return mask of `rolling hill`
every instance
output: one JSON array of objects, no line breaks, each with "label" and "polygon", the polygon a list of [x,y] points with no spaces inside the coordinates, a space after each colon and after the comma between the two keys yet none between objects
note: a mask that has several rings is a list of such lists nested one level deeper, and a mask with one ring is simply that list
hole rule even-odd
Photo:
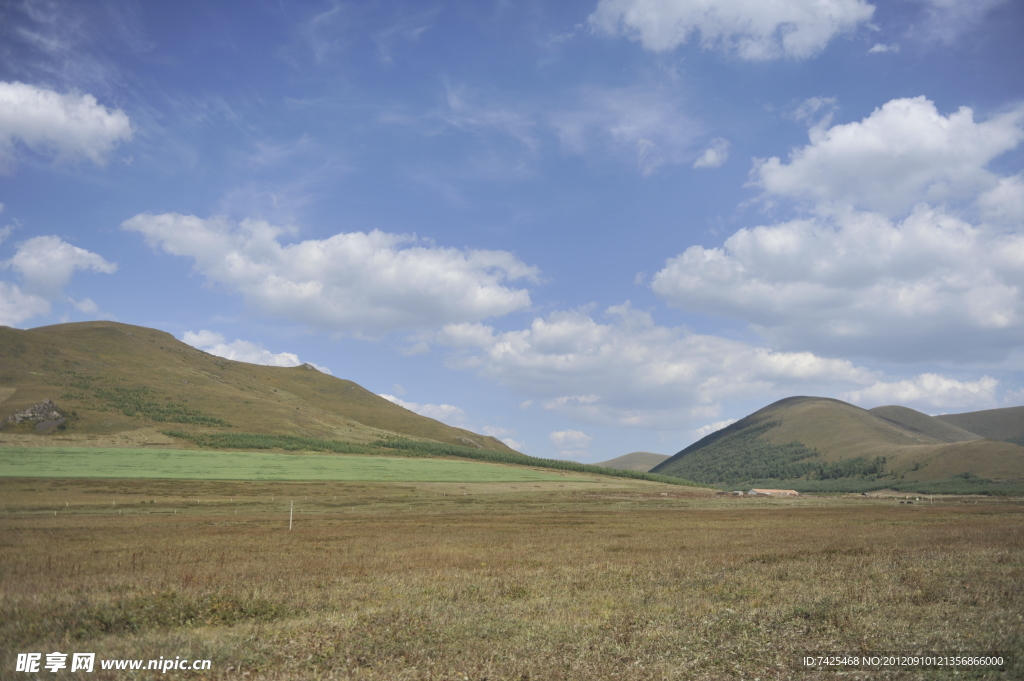
[{"label": "rolling hill", "polygon": [[621,470],[633,470],[647,472],[657,465],[669,458],[668,456],[649,452],[634,452],[596,464],[603,467]]},{"label": "rolling hill", "polygon": [[[889,406],[868,410],[834,399],[811,397],[791,397],[772,404],[723,429],[709,435],[651,469],[653,473],[678,476],[709,484],[738,485],[760,481],[788,481],[789,486],[820,489],[837,488],[838,481],[855,482],[862,487],[870,483],[876,488],[910,482],[924,483],[950,479],[1003,481],[1024,480],[1024,446],[991,437],[992,433],[1013,437],[1021,423],[1018,408],[935,418],[905,407]],[[994,424],[986,433],[971,432],[965,426],[980,423]]]},{"label": "rolling hill", "polygon": [[518,453],[497,439],[447,425],[409,411],[349,381],[324,374],[309,364],[290,368],[272,367],[227,360],[198,350],[159,330],[111,322],[86,322],[21,330],[0,326],[0,444],[11,446],[80,447],[127,449],[140,447],[299,451],[415,457],[450,457],[695,486],[691,481],[630,470],[615,470],[575,462],[531,457]]},{"label": "rolling hill", "polygon": [[4,423],[5,417],[50,398],[67,417],[63,435],[107,435],[145,429],[160,431],[172,428],[200,434],[235,432],[338,439],[359,444],[394,435],[503,452],[513,451],[499,440],[443,424],[400,407],[350,381],[329,376],[308,365],[289,368],[262,366],[228,360],[197,350],[162,331],[112,322],[83,322],[24,330],[0,326],[0,422],[7,431],[31,431],[30,424]]},{"label": "rolling hill", "polygon": [[938,420],[975,433],[983,437],[1011,442],[1024,445],[1024,406],[1014,407],[957,414],[941,415],[934,418]]}]

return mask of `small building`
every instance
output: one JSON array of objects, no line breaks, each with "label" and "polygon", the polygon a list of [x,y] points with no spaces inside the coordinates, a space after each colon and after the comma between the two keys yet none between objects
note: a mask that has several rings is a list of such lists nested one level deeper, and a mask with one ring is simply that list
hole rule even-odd
[{"label": "small building", "polygon": [[792,497],[799,496],[799,493],[795,490],[767,489],[751,489],[746,493],[750,496],[777,496]]}]

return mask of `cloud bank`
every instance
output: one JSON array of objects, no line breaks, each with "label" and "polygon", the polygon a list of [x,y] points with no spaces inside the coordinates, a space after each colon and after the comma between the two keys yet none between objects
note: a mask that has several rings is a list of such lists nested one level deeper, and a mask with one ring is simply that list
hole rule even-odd
[{"label": "cloud bank", "polygon": [[284,318],[329,331],[357,335],[371,335],[486,319],[530,307],[529,292],[505,284],[520,279],[536,281],[538,270],[523,263],[509,252],[419,246],[417,237],[376,232],[340,233],[323,240],[312,239],[283,245],[279,238],[290,230],[251,218],[238,223],[222,218],[203,219],[195,216],[172,213],[159,215],[139,214],[123,223],[123,229],[142,234],[150,246],[170,254],[194,259],[194,268],[209,280],[242,295],[250,307],[271,316]]},{"label": "cloud bank", "polygon": [[682,429],[720,415],[722,401],[744,400],[751,394],[778,395],[868,387],[879,380],[881,376],[844,360],[823,358],[808,352],[777,352],[738,341],[655,325],[649,314],[635,310],[628,304],[607,308],[603,324],[582,311],[561,311],[534,320],[528,329],[501,332],[482,324],[448,325],[435,335],[434,342],[455,349],[446,362],[450,368],[470,370],[542,402],[544,408],[587,423],[662,429]]},{"label": "cloud bank", "polygon": [[652,289],[672,306],[689,311],[745,320],[774,345],[785,349],[808,348],[817,353],[902,361],[999,359],[1024,342],[1024,183],[1019,176],[1001,177],[985,167],[993,158],[1016,147],[1024,137],[1021,108],[977,124],[968,108],[943,117],[926,98],[892,100],[858,123],[812,128],[810,144],[792,152],[788,164],[774,158],[755,163],[752,177],[768,196],[795,197],[812,216],[776,224],[740,229],[717,248],[694,246],[670,259],[652,279]]}]

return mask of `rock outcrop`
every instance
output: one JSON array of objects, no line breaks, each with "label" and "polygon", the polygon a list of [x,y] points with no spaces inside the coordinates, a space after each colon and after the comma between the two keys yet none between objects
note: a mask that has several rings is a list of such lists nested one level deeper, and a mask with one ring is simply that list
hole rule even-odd
[{"label": "rock outcrop", "polygon": [[53,430],[66,422],[66,416],[52,399],[44,399],[43,401],[11,415],[5,419],[5,423],[17,424],[28,423],[36,424],[35,429],[42,432]]}]

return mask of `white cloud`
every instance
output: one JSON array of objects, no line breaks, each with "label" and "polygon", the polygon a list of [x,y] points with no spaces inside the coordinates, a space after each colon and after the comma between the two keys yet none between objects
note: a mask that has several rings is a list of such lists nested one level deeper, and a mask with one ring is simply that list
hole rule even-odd
[{"label": "white cloud", "polygon": [[98,103],[93,95],[73,93],[64,94],[18,82],[0,82],[0,168],[9,167],[13,161],[15,142],[20,142],[37,153],[51,154],[62,160],[84,157],[101,166],[117,144],[132,139],[133,133],[129,117],[120,109],[112,110]]},{"label": "white cloud", "polygon": [[69,298],[69,302],[80,312],[87,314],[96,314],[98,311],[98,306],[91,298],[85,298],[79,301]]},{"label": "white cloud", "polygon": [[513,449],[520,452],[524,451],[526,444],[511,437],[517,434],[515,430],[499,427],[483,426],[480,431],[482,434],[497,438]]},{"label": "white cloud", "polygon": [[379,396],[397,405],[423,416],[457,427],[461,427],[465,424],[466,414],[464,410],[456,406],[448,404],[423,404],[406,401],[389,394],[380,394]]},{"label": "white cloud", "polygon": [[1018,227],[1024,223],[1024,175],[1001,178],[995,187],[979,196],[977,203],[983,218],[988,221]]},{"label": "white cloud", "polygon": [[99,255],[67,243],[55,236],[42,236],[29,239],[20,244],[14,256],[4,264],[23,276],[25,291],[50,299],[55,298],[77,270],[88,270],[104,273],[114,273],[117,269],[117,265],[107,261]]},{"label": "white cloud", "polygon": [[652,288],[670,304],[681,309],[743,319],[781,347],[810,348],[827,354],[866,355],[900,360],[961,359],[1002,353],[1024,342],[1024,234],[989,232],[940,211],[921,206],[899,224],[878,214],[848,212],[830,219],[808,219],[738,231],[720,248],[691,247],[672,259],[653,277]]},{"label": "white cloud", "polygon": [[728,426],[737,421],[737,419],[726,419],[707,424],[695,429],[691,432],[695,439],[698,440],[710,434]]},{"label": "white cloud", "polygon": [[693,164],[692,168],[716,168],[722,166],[728,158],[729,141],[722,138],[714,138],[711,144]]},{"label": "white cloud", "polygon": [[373,232],[340,233],[326,239],[314,239],[283,245],[278,238],[288,230],[259,220],[248,219],[236,224],[224,218],[207,219],[173,213],[158,215],[140,214],[122,223],[125,230],[141,233],[152,247],[195,259],[195,268],[209,279],[243,295],[247,303],[265,314],[282,317],[327,330],[358,335],[368,335],[485,319],[530,307],[529,292],[507,286],[506,282],[521,279],[536,281],[537,269],[525,264],[507,251],[469,250],[415,245],[422,241],[413,236]]},{"label": "white cloud", "polygon": [[[299,366],[303,363],[296,354],[287,352],[273,353],[266,349],[261,344],[239,339],[227,344],[225,337],[221,334],[207,330],[202,330],[198,332],[186,331],[182,338],[183,342],[213,355],[236,361],[275,367],[292,367]],[[328,368],[309,363],[323,373],[332,374]]]},{"label": "white cloud", "polygon": [[897,44],[885,45],[886,44],[877,43],[868,50],[868,54],[898,53],[901,47]]},{"label": "white cloud", "polygon": [[[774,158],[756,163],[752,175],[767,193],[805,199],[813,217],[737,231],[719,249],[694,246],[668,261],[652,280],[651,288],[671,305],[684,310],[737,318],[746,321],[778,348],[806,348],[829,356],[866,356],[893,360],[943,359],[955,361],[999,357],[1024,342],[1024,183],[1020,176],[1000,177],[984,167],[991,159],[1017,146],[1024,137],[1024,107],[976,124],[969,108],[943,117],[926,98],[891,100],[862,121],[826,128],[827,122],[811,127],[811,144],[792,152],[787,165]],[[819,97],[801,105],[809,118],[835,104]],[[966,220],[969,213],[983,220],[976,225]]]},{"label": "white cloud", "polygon": [[39,315],[48,314],[50,310],[50,302],[42,297],[24,293],[18,286],[0,280],[0,325],[7,326],[14,326],[26,320]]},{"label": "white cloud", "polygon": [[806,199],[822,204],[847,206],[883,212],[892,216],[901,214],[920,201],[939,202],[971,197],[998,184],[998,177],[984,168],[990,160],[1014,148],[1024,139],[1024,107],[979,123],[975,122],[971,108],[963,107],[948,116],[941,115],[932,102],[923,97],[891,100],[860,122],[837,125],[827,129],[819,125],[810,130],[810,145],[792,151],[786,164],[777,157],[757,160],[751,174],[752,182],[768,193]]},{"label": "white cloud", "polygon": [[785,2],[766,2],[762,0],[601,0],[589,20],[592,27],[612,35],[624,35],[641,43],[646,49],[659,52],[675,49],[699,32],[701,45],[706,49],[721,49],[748,60],[763,60],[781,57],[806,58],[817,54],[838,34],[851,31],[872,17],[874,7],[862,0],[789,0]]},{"label": "white cloud", "polygon": [[880,381],[868,387],[844,394],[840,398],[869,408],[891,404],[934,410],[975,410],[999,407],[995,394],[999,381],[986,375],[976,381],[962,381],[926,372],[911,379],[889,382]]},{"label": "white cloud", "polygon": [[867,386],[880,377],[845,360],[821,358],[807,352],[779,353],[725,338],[690,333],[683,329],[656,326],[648,314],[634,310],[627,304],[607,309],[608,323],[600,323],[581,311],[556,312],[535,320],[527,330],[500,332],[480,324],[450,325],[437,334],[435,341],[457,349],[446,361],[449,367],[471,370],[542,402],[545,408],[588,423],[678,429],[719,416],[721,401],[746,399],[750,394],[784,395]]},{"label": "white cloud", "polygon": [[[0,281],[0,324],[7,325],[17,324],[33,317],[50,313],[52,301],[61,297],[61,293],[76,271],[83,270],[113,274],[117,269],[117,265],[107,261],[97,254],[71,245],[56,236],[33,237],[19,244],[14,256],[0,263],[0,270],[9,269],[21,274],[23,286]],[[87,298],[79,302],[69,298],[69,302],[83,313],[93,313],[97,310],[95,303]]]},{"label": "white cloud", "polygon": [[526,445],[524,442],[516,440],[512,438],[501,438],[501,441],[512,449],[516,451],[521,453],[526,451]]},{"label": "white cloud", "polygon": [[584,457],[588,455],[587,449],[593,438],[581,431],[568,429],[563,431],[557,431],[549,433],[549,439],[552,443],[559,451],[559,456],[577,458]]}]

